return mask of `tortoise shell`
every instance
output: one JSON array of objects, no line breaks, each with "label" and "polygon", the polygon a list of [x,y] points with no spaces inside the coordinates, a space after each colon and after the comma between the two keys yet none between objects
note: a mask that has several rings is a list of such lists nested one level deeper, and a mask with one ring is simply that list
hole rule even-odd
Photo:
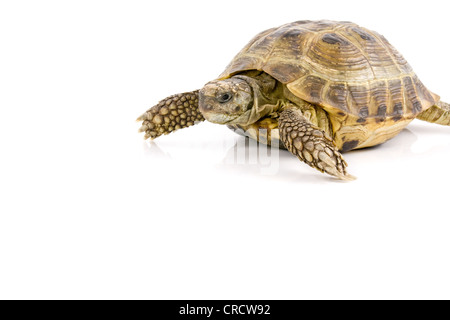
[{"label": "tortoise shell", "polygon": [[341,127],[350,123],[366,126],[372,123],[383,125],[388,121],[399,122],[411,121],[419,113],[429,108],[439,100],[438,96],[427,90],[402,55],[381,35],[350,22],[337,22],[336,21],[299,21],[291,23],[259,33],[239,52],[218,79],[224,79],[247,70],[255,70],[264,71],[282,83],[296,96],[308,102],[322,106],[330,114],[338,118]]}]

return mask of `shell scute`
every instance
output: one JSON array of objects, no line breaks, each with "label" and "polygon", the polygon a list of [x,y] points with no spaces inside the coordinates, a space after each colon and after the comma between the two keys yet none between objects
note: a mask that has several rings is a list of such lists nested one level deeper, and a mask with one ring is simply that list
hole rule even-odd
[{"label": "shell scute", "polygon": [[321,105],[328,113],[338,115],[344,113],[357,122],[364,123],[368,121],[379,122],[385,119],[411,119],[437,102],[440,98],[428,90],[417,77],[405,59],[382,35],[349,22],[325,21],[298,21],[264,31],[251,40],[238,54],[219,77],[223,79],[247,70],[259,70],[265,72],[286,85],[289,90],[298,97],[311,103]]}]

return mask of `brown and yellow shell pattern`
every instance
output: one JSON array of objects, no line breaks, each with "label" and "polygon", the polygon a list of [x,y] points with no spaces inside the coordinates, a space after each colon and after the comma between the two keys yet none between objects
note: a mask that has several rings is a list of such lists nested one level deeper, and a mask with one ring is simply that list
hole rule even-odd
[{"label": "brown and yellow shell pattern", "polygon": [[335,144],[343,151],[375,145],[383,142],[399,133],[405,126],[421,112],[427,109],[439,101],[439,97],[429,91],[418,78],[402,55],[381,35],[350,22],[320,21],[299,21],[264,31],[251,40],[238,54],[218,78],[224,79],[247,70],[258,70],[266,72],[285,85],[295,96],[313,104],[321,106],[328,113],[333,128]]}]

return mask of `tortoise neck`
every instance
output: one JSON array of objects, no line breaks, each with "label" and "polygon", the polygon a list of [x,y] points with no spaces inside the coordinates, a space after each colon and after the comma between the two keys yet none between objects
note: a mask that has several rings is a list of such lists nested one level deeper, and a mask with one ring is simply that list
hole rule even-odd
[{"label": "tortoise neck", "polygon": [[233,77],[241,79],[245,81],[252,87],[255,101],[257,100],[259,103],[257,104],[269,104],[267,103],[276,104],[277,101],[283,98],[284,85],[266,73],[258,71],[248,71],[237,75]]},{"label": "tortoise neck", "polygon": [[253,93],[253,106],[246,123],[240,123],[243,125],[250,125],[263,118],[279,111],[285,103],[285,99],[283,95],[283,89],[284,85],[279,82],[268,75],[264,73],[250,76],[245,74],[235,75],[234,77],[245,81],[252,87]]}]

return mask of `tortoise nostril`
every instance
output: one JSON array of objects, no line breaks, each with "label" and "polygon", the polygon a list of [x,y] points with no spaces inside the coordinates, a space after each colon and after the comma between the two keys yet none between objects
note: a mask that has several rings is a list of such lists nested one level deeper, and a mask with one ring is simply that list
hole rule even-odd
[{"label": "tortoise nostril", "polygon": [[238,106],[236,106],[234,109],[235,112],[238,112],[242,109]]}]

